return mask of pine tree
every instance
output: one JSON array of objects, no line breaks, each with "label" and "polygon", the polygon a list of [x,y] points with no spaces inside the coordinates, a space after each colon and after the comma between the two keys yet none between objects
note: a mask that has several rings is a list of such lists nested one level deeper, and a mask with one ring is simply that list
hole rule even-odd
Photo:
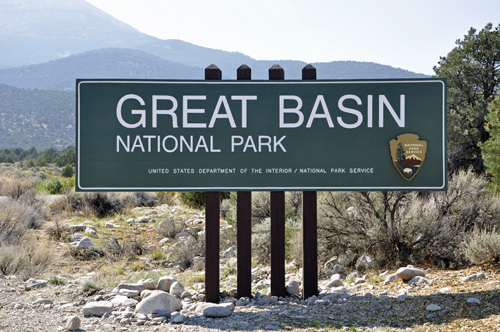
[{"label": "pine tree", "polygon": [[489,105],[489,112],[485,117],[485,130],[490,134],[489,139],[483,144],[479,144],[482,150],[485,165],[487,169],[486,175],[491,179],[492,186],[498,191],[500,191],[500,96],[497,96]]}]

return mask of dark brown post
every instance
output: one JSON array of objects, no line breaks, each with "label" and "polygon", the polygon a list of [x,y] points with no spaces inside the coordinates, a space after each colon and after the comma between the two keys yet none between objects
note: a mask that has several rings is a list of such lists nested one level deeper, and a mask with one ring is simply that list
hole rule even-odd
[{"label": "dark brown post", "polygon": [[[317,255],[317,191],[304,191],[303,194],[303,272],[303,297],[306,299],[314,295],[318,295],[318,278]],[[313,66],[309,64],[302,69],[302,80],[316,80],[316,70]]]},{"label": "dark brown post", "polygon": [[[206,247],[205,268],[205,302],[219,303],[219,240],[220,218],[220,192],[205,192],[205,213],[206,217],[205,224]],[[205,80],[222,80],[222,71],[215,65],[211,65],[205,69]]]},{"label": "dark brown post", "polygon": [[[237,264],[237,289],[238,297],[251,297],[251,203],[251,191],[241,191],[237,193]],[[251,80],[251,68],[246,65],[242,65],[237,70],[237,80]]]},{"label": "dark brown post", "polygon": [[[285,279],[285,195],[284,191],[273,191],[271,194],[271,296],[286,296]],[[274,65],[269,70],[269,80],[284,80],[284,71],[282,67],[278,65]]]}]

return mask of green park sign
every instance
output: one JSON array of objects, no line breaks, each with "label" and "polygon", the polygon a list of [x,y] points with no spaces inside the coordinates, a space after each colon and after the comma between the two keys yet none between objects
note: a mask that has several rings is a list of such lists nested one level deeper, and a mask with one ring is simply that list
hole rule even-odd
[{"label": "green park sign", "polygon": [[445,190],[447,185],[446,152],[446,79],[425,79],[318,81],[186,81],[136,80],[77,80],[77,138],[77,191],[131,191],[290,190]]}]

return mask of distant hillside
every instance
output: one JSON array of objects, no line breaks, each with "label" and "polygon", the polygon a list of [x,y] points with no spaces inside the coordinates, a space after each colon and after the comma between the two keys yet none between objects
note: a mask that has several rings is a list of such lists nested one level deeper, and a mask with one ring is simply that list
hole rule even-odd
[{"label": "distant hillside", "polygon": [[0,70],[0,83],[22,88],[54,90],[74,90],[76,78],[131,78],[154,79],[202,79],[204,72],[198,68],[168,61],[147,53],[135,50],[127,49],[112,48],[92,51],[41,64],[26,66],[27,67],[4,69]]},{"label": "distant hillside", "polygon": [[34,146],[38,151],[51,147],[64,148],[75,143],[75,94],[71,92],[20,89],[0,84],[0,147],[20,147],[26,149]]},{"label": "distant hillside", "polygon": [[[200,68],[204,68],[211,64],[216,64],[222,71],[223,75],[223,79],[236,79],[236,69],[241,65],[245,64],[252,68],[252,79],[268,79],[268,70],[272,65],[277,64],[281,65],[285,71],[285,79],[301,79],[301,70],[307,63],[303,61],[285,60],[257,60],[238,52],[228,52],[199,46],[179,40],[159,40],[154,42],[138,46],[136,49],[153,54],[161,58],[191,66],[195,66]],[[389,66],[368,62],[344,61],[334,61],[323,63],[312,63],[317,69],[318,79],[350,79],[373,78],[424,78],[428,76]]]},{"label": "distant hillside", "polygon": [[[268,69],[275,64],[279,64],[285,69],[285,79],[301,79],[301,69],[307,64],[305,62],[288,60],[284,61],[258,61],[240,54],[206,49],[202,51],[200,57],[196,57],[186,49],[186,57],[182,63],[167,60],[169,52],[165,52],[161,54],[163,58],[137,50],[114,48],[91,51],[44,63],[17,68],[0,69],[0,84],[5,84],[21,88],[55,90],[74,90],[76,78],[130,78],[153,79],[204,79],[204,68],[213,63],[220,67],[223,73],[223,79],[236,79],[236,69],[243,63],[252,67],[252,79],[268,79]],[[374,78],[420,78],[428,76],[389,66],[366,62],[344,61],[335,61],[326,63],[312,63],[317,69],[319,79],[351,79]],[[175,51],[173,58],[177,61],[182,57],[180,51]],[[205,58],[209,60],[200,60]]]},{"label": "distant hillside", "polygon": [[2,53],[0,60],[0,68],[5,68],[45,62],[85,51],[109,47],[132,47],[157,40],[157,38],[144,34],[82,0],[0,0],[0,42]]}]

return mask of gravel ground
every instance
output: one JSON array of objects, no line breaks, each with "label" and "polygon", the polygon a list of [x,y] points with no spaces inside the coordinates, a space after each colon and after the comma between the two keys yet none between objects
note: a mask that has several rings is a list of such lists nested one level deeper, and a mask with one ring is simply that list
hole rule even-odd
[{"label": "gravel ground", "polygon": [[[138,326],[136,322],[122,326],[113,314],[110,318],[84,317],[81,312],[84,304],[95,300],[96,293],[91,295],[82,291],[76,279],[78,274],[68,278],[73,280],[71,284],[32,289],[28,288],[26,283],[16,278],[7,277],[0,280],[0,331],[53,331],[64,330],[66,316],[77,315],[81,320],[81,331],[210,331],[305,330],[390,331],[500,331],[500,276],[497,268],[474,268],[460,271],[426,270],[426,277],[434,281],[430,284],[408,285],[398,280],[385,285],[381,282],[352,285],[347,286],[349,297],[327,300],[321,297],[313,301],[301,301],[293,298],[253,300],[247,305],[237,306],[231,316],[217,319],[207,318],[194,310],[200,302],[183,301],[183,314],[186,318],[183,324],[173,324],[165,322],[155,325]],[[468,281],[462,281],[463,277],[479,272],[484,272],[487,278]],[[430,304],[438,305],[441,310],[433,311],[427,310]],[[51,300],[53,304],[35,303],[41,300]],[[112,290],[107,290],[105,294],[110,294]],[[118,308],[116,314],[121,314]]]}]

